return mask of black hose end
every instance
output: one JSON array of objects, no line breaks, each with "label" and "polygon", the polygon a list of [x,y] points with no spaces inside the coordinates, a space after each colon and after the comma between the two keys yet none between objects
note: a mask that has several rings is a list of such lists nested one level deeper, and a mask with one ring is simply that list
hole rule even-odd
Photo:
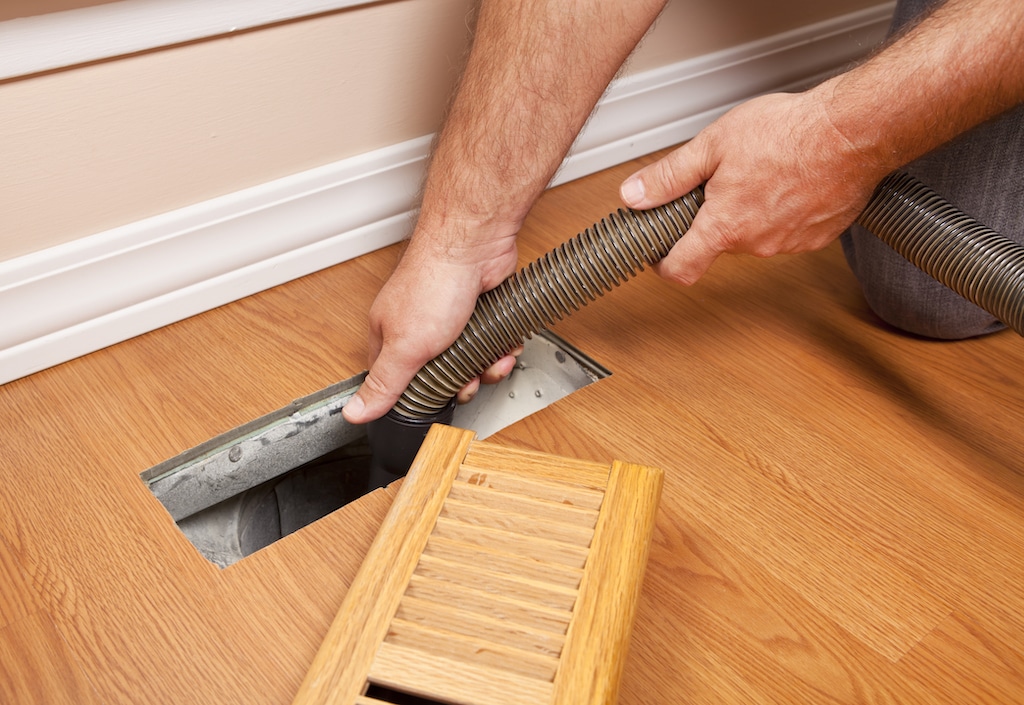
[{"label": "black hose end", "polygon": [[451,425],[457,401],[453,397],[447,406],[433,416],[426,418],[411,418],[403,416],[393,409],[384,416],[367,424],[367,431],[371,455],[371,465],[368,479],[367,492],[385,486],[406,475],[431,425],[435,423]]}]

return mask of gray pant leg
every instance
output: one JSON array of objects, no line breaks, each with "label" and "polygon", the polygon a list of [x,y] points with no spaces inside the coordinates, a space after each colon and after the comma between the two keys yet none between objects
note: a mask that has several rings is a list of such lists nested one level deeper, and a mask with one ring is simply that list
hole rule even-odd
[{"label": "gray pant leg", "polygon": [[[974,129],[906,166],[905,170],[918,178],[963,211],[989,227],[1024,244],[1024,104]],[[908,332],[935,338],[958,339],[989,333],[1005,327],[992,316],[923,273],[858,224],[842,236],[843,249],[851,268],[859,280],[868,304],[883,320]],[[906,21],[914,11],[928,4],[928,0],[901,3],[897,9],[896,26]]]}]

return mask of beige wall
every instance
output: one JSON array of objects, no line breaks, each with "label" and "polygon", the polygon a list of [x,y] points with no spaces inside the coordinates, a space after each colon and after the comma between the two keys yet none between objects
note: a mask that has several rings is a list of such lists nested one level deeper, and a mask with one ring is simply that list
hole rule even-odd
[{"label": "beige wall", "polygon": [[628,66],[629,72],[636,72],[713,52],[880,4],[880,0],[671,0],[666,9]]},{"label": "beige wall", "polygon": [[[197,43],[0,84],[0,261],[60,244],[139,219],[432,132],[436,127],[465,43],[468,0],[395,0]],[[868,0],[787,0],[773,4],[754,0],[675,0],[627,70],[640,71],[695,56],[876,4]]]}]

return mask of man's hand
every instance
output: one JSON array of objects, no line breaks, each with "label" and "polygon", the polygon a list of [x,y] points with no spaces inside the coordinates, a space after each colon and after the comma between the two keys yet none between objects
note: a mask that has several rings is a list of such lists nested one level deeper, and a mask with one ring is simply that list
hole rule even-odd
[{"label": "man's hand", "polygon": [[1024,4],[1018,0],[947,0],[866,62],[804,93],[771,95],[749,101],[727,113],[678,150],[623,182],[622,200],[633,208],[648,208],[668,202],[705,182],[705,201],[691,229],[657,268],[664,277],[689,285],[698,279],[721,253],[743,253],[762,256],[822,249],[853,221],[866,204],[875,186],[886,174],[1024,100]]},{"label": "man's hand", "polygon": [[[395,271],[380,291],[369,312],[369,372],[358,392],[343,408],[343,414],[349,423],[364,423],[384,415],[390,410],[413,377],[425,363],[447,349],[462,331],[470,317],[479,294],[497,285],[513,272],[517,262],[514,236],[475,253],[437,251],[420,244],[428,241],[413,239]],[[475,394],[481,382],[495,383],[509,374],[515,362],[514,355],[501,358],[478,378],[470,381],[458,396],[459,403],[467,401]]]},{"label": "man's hand", "polygon": [[706,128],[691,141],[630,177],[622,184],[621,197],[628,206],[645,210],[668,202],[705,183],[705,201],[688,232],[656,268],[663,277],[687,285],[701,277],[721,253],[749,254],[761,257],[821,249],[834,240],[864,209],[877,183],[890,169],[865,158],[831,125],[817,91],[769,95],[743,103]]}]

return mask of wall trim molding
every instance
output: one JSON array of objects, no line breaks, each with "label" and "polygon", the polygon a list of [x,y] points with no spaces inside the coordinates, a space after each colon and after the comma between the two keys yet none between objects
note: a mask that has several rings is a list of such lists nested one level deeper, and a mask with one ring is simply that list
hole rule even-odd
[{"label": "wall trim molding", "polygon": [[[409,233],[415,214],[415,204],[432,136],[424,136],[0,263],[0,384],[10,381],[397,242]],[[894,4],[888,3],[769,38],[614,81],[553,182],[553,186],[685,140],[735,104],[760,93],[807,86],[863,55],[884,36]]]},{"label": "wall trim molding", "polygon": [[218,0],[122,0],[112,3],[9,20],[0,22],[0,81],[218,36],[276,23],[372,3],[372,0]]}]

